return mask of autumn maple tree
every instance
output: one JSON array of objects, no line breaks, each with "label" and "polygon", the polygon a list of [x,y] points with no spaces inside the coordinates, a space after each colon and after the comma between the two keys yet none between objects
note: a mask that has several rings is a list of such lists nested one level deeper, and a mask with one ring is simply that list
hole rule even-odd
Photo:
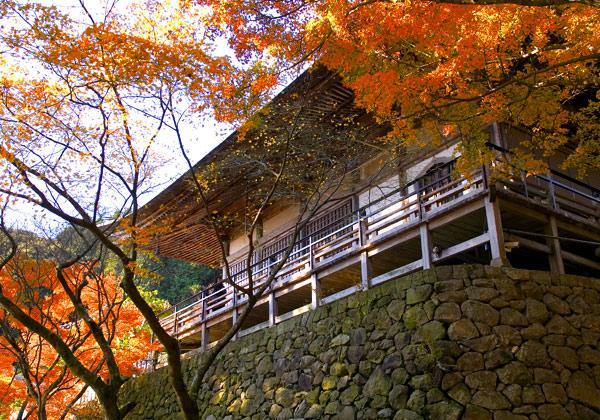
[{"label": "autumn maple tree", "polygon": [[356,92],[356,104],[376,114],[381,123],[390,125],[389,141],[411,145],[442,138],[455,131],[463,135],[462,154],[472,162],[479,160],[487,134],[482,131],[492,121],[502,121],[528,129],[532,139],[520,150],[531,168],[544,162],[538,158],[552,156],[560,147],[569,151],[563,165],[582,174],[594,172],[600,168],[600,154],[598,96],[600,52],[600,5],[597,1],[531,0],[481,0],[397,1],[315,0],[268,1],[252,0],[222,1],[200,0],[196,2],[210,9],[204,21],[221,36],[226,37],[237,57],[251,67],[258,62],[269,63],[271,79],[284,79],[291,68],[317,61],[326,65],[343,76],[344,82]]},{"label": "autumn maple tree", "polygon": [[[55,217],[110,254],[118,267],[115,281],[142,314],[167,354],[171,382],[186,419],[199,418],[195,397],[206,365],[189,387],[182,378],[180,344],[166,332],[134,281],[140,270],[140,252],[166,231],[142,227],[139,210],[145,194],[158,184],[154,177],[165,154],[183,153],[200,207],[205,206],[212,175],[196,174],[186,151],[190,138],[183,125],[210,115],[220,121],[241,125],[240,134],[253,130],[269,118],[251,118],[281,86],[307,67],[326,66],[337,73],[355,93],[357,106],[367,110],[388,133],[379,143],[380,150],[399,149],[443,140],[448,134],[460,133],[463,165],[485,162],[486,125],[497,120],[527,128],[532,137],[521,152],[526,168],[543,171],[543,158],[565,148],[569,154],[563,165],[585,174],[600,169],[600,152],[598,96],[600,12],[597,1],[546,0],[441,0],[437,1],[333,0],[132,1],[130,7],[121,10],[116,2],[108,2],[99,11],[80,0],[76,9],[63,9],[33,2],[1,0],[0,149],[0,206],[13,206],[16,200]],[[62,261],[56,277],[104,355],[105,365],[98,373],[92,361],[83,364],[61,336],[26,311],[7,290],[2,292],[0,303],[7,315],[46,341],[68,367],[71,375],[94,389],[109,418],[122,418],[129,408],[116,406],[116,394],[126,379],[106,332],[82,306],[77,286],[60,279],[91,253],[92,245],[73,260]],[[288,130],[271,150],[276,164],[264,165],[269,159],[255,158],[251,164],[268,168],[254,177],[268,182],[249,219],[256,221],[282,185],[311,193],[312,189],[289,176],[288,157],[299,159],[286,148],[296,140],[296,127],[293,110],[287,117]],[[223,225],[216,217],[211,221],[218,237]],[[228,341],[223,339],[210,354],[213,359]],[[331,171],[338,174],[343,164]]]},{"label": "autumn maple tree", "polygon": [[[126,16],[112,13],[112,3],[98,19],[81,1],[77,17],[53,7],[29,2],[1,1],[0,6],[3,26],[0,37],[3,48],[0,79],[0,119],[2,123],[0,144],[1,204],[3,210],[19,202],[60,220],[64,226],[73,229],[83,240],[82,248],[56,259],[56,276],[72,310],[89,331],[90,338],[101,352],[106,374],[97,371],[97,366],[82,358],[57,331],[42,323],[7,290],[0,289],[0,305],[14,320],[49,344],[74,376],[93,389],[108,418],[122,419],[132,407],[126,402],[119,406],[118,391],[127,378],[117,354],[116,341],[110,329],[105,329],[82,298],[87,279],[80,284],[70,282],[66,273],[69,268],[91,259],[104,260],[106,253],[114,265],[115,283],[142,314],[168,353],[173,386],[181,401],[184,412],[198,413],[194,402],[185,391],[178,342],[163,330],[150,304],[135,283],[140,250],[157,231],[145,232],[138,225],[139,199],[149,188],[154,169],[161,159],[154,148],[166,126],[176,123],[166,119],[168,107],[180,100],[174,94],[186,88],[192,101],[199,96],[206,104],[215,98],[215,91],[206,87],[228,69],[226,61],[210,56],[196,39],[198,32],[192,25],[176,25],[178,37],[172,38],[173,27],[158,27],[153,21],[162,17],[155,4]],[[19,245],[11,237],[3,211],[0,219],[5,237],[9,238],[8,255],[2,263],[8,266],[18,252]],[[195,109],[201,112],[203,101],[196,101]],[[187,14],[179,17],[181,21],[195,17]]]},{"label": "autumn maple tree", "polygon": [[[77,291],[89,314],[105,333],[122,375],[129,376],[139,371],[136,362],[147,356],[150,341],[149,332],[142,328],[142,317],[138,310],[124,296],[112,276],[99,273],[98,268],[89,263],[79,263],[66,268],[57,274],[55,265],[50,261],[16,256],[0,272],[0,280],[3,294],[25,311],[28,316],[61,338],[79,360],[93,372],[105,379],[108,375],[108,368],[102,353],[94,339],[89,328],[78,315],[60,281],[66,281]],[[19,412],[19,418],[33,415],[39,419],[54,418],[64,418],[89,386],[72,373],[54,348],[44,339],[3,310],[0,316],[0,356],[2,392],[2,410],[7,415]]]}]

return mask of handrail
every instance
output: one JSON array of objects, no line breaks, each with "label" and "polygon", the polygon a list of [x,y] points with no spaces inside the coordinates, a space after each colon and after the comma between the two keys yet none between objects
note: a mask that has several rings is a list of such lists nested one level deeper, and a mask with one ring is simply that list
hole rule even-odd
[{"label": "handrail", "polygon": [[[176,308],[179,313],[198,303],[208,299],[215,295],[220,293],[222,294],[225,289],[225,287],[205,296],[200,296],[208,289],[203,289],[199,292],[183,301],[182,301],[159,313],[157,317],[162,318],[160,317]],[[352,216],[352,221],[331,233],[297,250],[291,252],[289,256],[300,253],[302,250],[307,250],[311,247],[315,248],[315,245],[354,225],[356,222]],[[269,262],[269,264],[256,272],[267,272],[274,266],[280,262],[278,258],[277,260]],[[253,264],[249,268],[251,269],[260,263],[277,255],[285,252],[287,250],[280,250],[265,259]],[[181,303],[200,297],[200,299],[195,301],[188,305],[182,308],[178,307]],[[294,245],[307,240],[314,235],[310,235],[310,236],[296,241]],[[232,279],[244,273],[247,269],[246,267],[244,270],[232,275]],[[225,283],[225,279],[210,286],[211,287]],[[288,263],[293,261],[300,258],[296,258],[288,261]],[[349,215],[347,215],[337,220],[342,220]],[[165,319],[174,314],[170,314],[162,319]],[[263,276],[258,276],[257,279],[261,278]],[[237,280],[235,284],[239,284]],[[244,278],[241,279],[243,282]]]},{"label": "handrail", "polygon": [[[380,197],[375,200],[370,202],[359,208],[360,214],[363,214],[364,209],[371,207],[401,192],[411,186],[420,182],[425,176],[425,174],[404,185],[395,189],[388,193]],[[416,193],[420,193],[421,191],[431,187],[431,186],[436,185],[440,181],[434,181],[417,189],[412,195]],[[447,162],[440,167],[441,168],[447,167],[453,165],[458,160],[456,158]]]},{"label": "handrail", "polygon": [[[391,192],[378,198],[359,208],[358,211],[347,214],[312,233],[306,237],[297,239],[293,244],[268,256],[235,273],[231,274],[231,280],[237,284],[236,278],[240,277],[244,280],[243,274],[247,273],[248,269],[253,270],[260,265],[271,259],[276,258],[274,261],[269,261],[267,265],[256,270],[256,272],[266,272],[275,265],[279,263],[278,255],[286,252],[289,246],[293,247],[289,256],[300,254],[296,259],[298,259],[304,255],[303,251],[307,250],[315,245],[328,239],[343,230],[350,228],[365,215],[364,210],[374,206],[392,196],[407,190],[409,186],[417,184],[425,177],[423,176],[395,189]],[[181,311],[188,308],[217,293],[222,293],[225,287],[203,297],[202,294],[209,289],[228,282],[224,278],[217,282],[202,289],[194,295],[182,301],[159,313],[157,317],[162,318],[165,314],[175,311],[173,310]],[[332,232],[317,240],[309,240],[346,218],[350,218],[350,222]],[[418,196],[423,191],[440,182],[438,180],[416,189],[416,191],[412,193],[404,199],[414,195]],[[294,251],[293,248],[304,241],[309,241],[309,245],[302,246]],[[455,164],[456,158],[441,166],[445,167]],[[384,209],[378,209],[367,216],[372,216],[382,211]],[[180,304],[195,300],[188,305],[181,308]],[[330,212],[336,211],[337,207],[334,207]],[[234,264],[244,260],[239,260],[233,263]],[[280,239],[286,236],[281,234]],[[271,244],[270,241],[263,245]],[[167,319],[171,314],[163,318]]]},{"label": "handrail", "polygon": [[[355,215],[351,213],[340,218],[313,232],[309,235],[303,238],[299,238],[294,242],[293,246],[297,245],[303,241],[307,241],[311,237],[316,236],[342,220],[345,218],[351,218]],[[280,250],[252,264],[250,267],[257,265],[266,261],[271,258],[278,253],[286,251],[285,250]],[[232,265],[245,261],[245,257],[244,257],[229,264]],[[232,277],[242,272],[247,270],[247,268],[243,268],[243,269],[233,274],[232,273]],[[262,245],[261,244],[261,248],[268,245],[272,245],[272,240]],[[287,236],[282,234],[278,239],[282,239]],[[294,255],[298,250],[292,252]],[[338,208],[331,210],[332,212]]]},{"label": "handrail", "polygon": [[[298,238],[294,242],[238,271],[231,274],[231,281],[237,284],[242,284],[248,280],[248,269],[258,282],[271,272],[272,268],[281,262],[281,256],[291,249],[286,262],[282,267],[284,275],[289,275],[288,268],[307,256],[314,255],[314,250],[322,244],[329,242],[331,238],[348,229],[352,228],[363,219],[370,219],[402,201],[415,197],[417,201],[404,205],[403,211],[418,204],[417,212],[428,211],[427,206],[433,205],[438,201],[440,194],[445,194],[452,199],[455,188],[459,192],[458,184],[466,180],[465,176],[454,179],[448,174],[449,183],[440,185],[441,180],[436,180],[425,185],[418,185],[426,177],[424,175],[391,191],[360,207],[355,211],[346,214],[330,222],[304,237]],[[180,313],[187,311],[191,307],[198,305],[227,293],[228,282],[224,279],[204,288],[194,295],[157,314],[164,321],[175,316],[175,312]],[[541,175],[533,175],[538,179],[549,183],[551,190],[554,186],[571,191],[595,202],[600,202],[600,197],[596,198],[564,184],[557,180]],[[375,225],[382,223],[375,231],[381,231],[399,222],[398,214],[395,212],[388,215],[383,215],[374,222],[369,220],[369,224]],[[389,205],[377,208],[378,204],[400,193],[401,197]],[[588,188],[594,193],[599,190],[578,180],[578,185]],[[511,152],[498,146],[488,143],[491,148],[507,153]],[[342,207],[333,205],[329,212],[323,214],[323,218]],[[442,169],[455,164],[456,158],[439,167]],[[336,227],[333,231],[320,238],[314,239],[332,228]],[[408,193],[409,186],[417,185],[414,191]],[[276,240],[281,240],[287,238],[283,232]],[[260,247],[272,245],[275,241],[268,241]],[[207,294],[208,289],[221,287]],[[440,186],[433,191],[426,191],[435,186]],[[559,175],[571,182],[568,176]],[[222,305],[230,305],[232,302],[223,302]],[[245,261],[238,259],[234,264]],[[485,182],[485,170],[482,175]],[[221,305],[213,302],[210,305]],[[434,201],[431,197],[437,197]],[[522,181],[526,186],[526,181]]]},{"label": "handrail", "polygon": [[189,301],[195,299],[204,292],[210,288],[222,283],[221,274],[219,270],[216,270],[213,275],[208,279],[212,282],[205,286],[198,292],[193,295],[186,298],[172,305],[166,309],[158,313],[157,316],[158,317],[176,308],[181,311],[178,306]]},{"label": "handrail", "polygon": [[[590,190],[598,196],[586,194],[579,190],[573,188],[558,181],[541,174],[532,175],[535,177],[559,186],[574,193],[581,195],[594,201],[600,202],[600,189],[595,187],[580,180],[573,178],[568,175],[556,170],[549,168],[550,174],[557,176],[566,180],[569,182],[573,183]],[[487,141],[486,145],[492,149],[510,155],[514,153],[507,149]],[[515,168],[518,169],[515,165],[510,165]]]},{"label": "handrail", "polygon": [[[352,216],[352,221],[331,233],[317,240],[290,253],[290,256],[296,254],[315,246],[315,244],[319,243],[352,226],[355,222]],[[281,250],[272,254],[268,257],[250,266],[249,268],[252,268],[260,263],[270,259],[279,254],[287,252],[285,250]],[[269,262],[267,266],[262,268],[261,271],[271,267],[279,262],[279,260]],[[312,237],[312,233],[309,237],[303,238],[296,241],[293,245],[299,244],[300,242],[305,241]],[[234,277],[243,273],[249,269],[245,267],[245,269],[239,272],[232,275]],[[337,221],[344,219],[342,218]]]}]

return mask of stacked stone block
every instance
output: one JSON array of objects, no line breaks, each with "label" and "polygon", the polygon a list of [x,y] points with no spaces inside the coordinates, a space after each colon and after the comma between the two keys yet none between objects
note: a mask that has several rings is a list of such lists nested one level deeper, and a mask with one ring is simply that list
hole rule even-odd
[{"label": "stacked stone block", "polygon": [[[205,419],[242,418],[418,419],[422,418],[445,419],[600,419],[600,352],[597,347],[600,336],[600,280],[522,270],[463,265],[442,267],[413,274],[349,297],[230,343],[211,369],[197,401]],[[130,419],[177,418],[178,409],[164,370],[137,377],[125,385],[121,399],[138,403]],[[203,356],[198,353],[184,362],[188,379]]]}]

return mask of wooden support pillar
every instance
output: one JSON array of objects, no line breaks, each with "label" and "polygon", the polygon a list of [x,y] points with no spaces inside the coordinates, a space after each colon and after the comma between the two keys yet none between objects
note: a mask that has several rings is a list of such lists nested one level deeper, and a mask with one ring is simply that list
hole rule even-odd
[{"label": "wooden support pillar", "polygon": [[311,309],[316,309],[319,305],[320,304],[321,292],[320,282],[316,274],[314,272],[311,276]]},{"label": "wooden support pillar", "polygon": [[[370,287],[371,269],[371,264],[366,249],[360,253],[361,277],[361,286],[362,290],[366,290]],[[367,243],[367,232],[366,234],[368,228],[366,219],[359,219],[359,246],[362,247]]]},{"label": "wooden support pillar", "polygon": [[556,237],[558,237],[558,229],[556,219],[554,215],[550,215],[548,223],[545,228],[545,234],[554,238],[547,238],[547,244],[550,248],[549,261],[551,272],[559,274],[564,274],[565,272],[562,254],[560,240]]},{"label": "wooden support pillar", "polygon": [[362,290],[366,290],[370,288],[371,270],[371,263],[369,259],[366,251],[364,251],[360,254],[361,274],[361,286]]},{"label": "wooden support pillar", "polygon": [[203,322],[201,326],[201,349],[202,351],[206,351],[208,343],[208,336],[209,338],[208,329],[206,323],[207,322]]},{"label": "wooden support pillar", "polygon": [[275,296],[273,292],[272,291],[269,295],[268,301],[269,315],[269,326],[274,326],[275,324],[275,318],[277,314],[277,304]]},{"label": "wooden support pillar", "polygon": [[423,269],[427,269],[431,268],[432,264],[431,247],[431,243],[430,234],[427,223],[422,223],[419,228],[420,230],[421,252],[422,256],[422,261]]},{"label": "wooden support pillar", "polygon": [[491,256],[491,260],[490,265],[495,266],[509,266],[504,244],[504,237],[498,200],[491,201],[489,197],[485,197],[485,208]]}]

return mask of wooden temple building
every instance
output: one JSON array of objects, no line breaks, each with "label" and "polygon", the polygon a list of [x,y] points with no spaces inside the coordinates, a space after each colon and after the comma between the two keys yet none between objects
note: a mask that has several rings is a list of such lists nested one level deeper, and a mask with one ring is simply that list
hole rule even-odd
[{"label": "wooden temple building", "polygon": [[[338,299],[415,271],[446,264],[481,263],[600,277],[600,173],[581,180],[559,170],[560,155],[548,163],[552,171],[545,175],[526,176],[517,170],[505,178],[490,178],[490,168],[478,168],[466,179],[454,170],[458,136],[438,145],[402,156],[373,183],[371,174],[379,170],[382,152],[365,153],[355,165],[345,197],[312,217],[294,243],[290,245],[291,231],[298,219],[298,206],[290,201],[274,202],[264,212],[250,269],[257,285],[281,259],[285,248],[292,245],[292,250],[272,285],[258,301],[239,333],[243,335],[272,325]],[[242,199],[240,174],[228,174],[213,191],[219,198],[213,209],[198,204],[187,176],[182,176],[143,208],[144,223],[158,223],[170,216],[172,229],[157,240],[156,250],[164,255],[218,267],[224,263],[220,239],[207,221],[211,212],[226,211]],[[222,277],[218,282],[160,314],[161,323],[180,340],[184,349],[204,348],[222,337],[236,319],[247,298],[236,291]],[[353,106],[353,93],[342,85],[339,78],[324,70],[304,74],[278,96],[302,95],[306,99],[305,122],[316,127],[327,119],[351,116],[362,124],[372,125],[364,132],[365,138],[385,134],[385,127],[376,126],[364,112]],[[231,280],[243,285],[248,275],[247,259],[248,243],[243,226],[233,225],[221,233],[226,239],[225,257],[229,263]],[[510,149],[528,136],[524,130],[500,123],[489,126],[489,147],[495,150],[499,161],[510,160]],[[238,146],[236,132],[197,164],[196,168],[207,166]]]}]

